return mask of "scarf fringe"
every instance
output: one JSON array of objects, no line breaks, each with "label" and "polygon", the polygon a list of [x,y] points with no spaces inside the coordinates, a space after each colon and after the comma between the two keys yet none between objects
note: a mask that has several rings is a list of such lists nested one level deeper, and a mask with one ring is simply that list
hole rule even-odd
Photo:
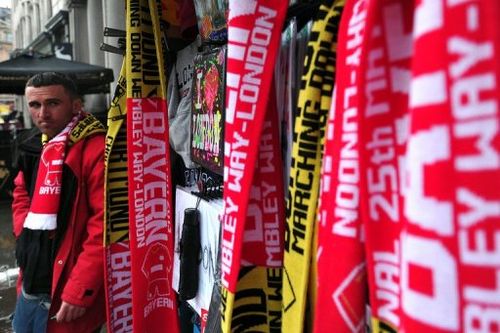
[{"label": "scarf fringe", "polygon": [[55,230],[57,227],[57,214],[49,214],[37,213],[29,212],[26,218],[24,223],[24,227],[33,230]]}]

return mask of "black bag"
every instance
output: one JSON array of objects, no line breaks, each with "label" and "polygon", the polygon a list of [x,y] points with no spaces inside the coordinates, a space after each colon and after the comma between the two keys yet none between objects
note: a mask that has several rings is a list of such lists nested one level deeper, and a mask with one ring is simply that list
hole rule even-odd
[{"label": "black bag", "polygon": [[197,208],[189,208],[184,211],[184,220],[181,239],[180,242],[180,271],[179,296],[181,300],[188,300],[196,297],[198,289],[200,255],[201,242],[200,235],[200,223],[199,225],[200,214]]}]

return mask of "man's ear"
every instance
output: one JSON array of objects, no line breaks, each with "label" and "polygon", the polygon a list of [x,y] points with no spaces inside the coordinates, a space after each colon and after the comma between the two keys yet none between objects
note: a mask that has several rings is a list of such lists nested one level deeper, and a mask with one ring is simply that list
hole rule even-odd
[{"label": "man's ear", "polygon": [[81,98],[75,98],[73,101],[73,114],[77,114],[81,112],[83,109],[83,102]]}]

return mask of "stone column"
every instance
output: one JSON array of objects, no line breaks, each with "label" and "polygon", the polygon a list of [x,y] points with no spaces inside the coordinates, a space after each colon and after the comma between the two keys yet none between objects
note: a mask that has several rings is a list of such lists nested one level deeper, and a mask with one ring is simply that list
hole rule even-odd
[{"label": "stone column", "polygon": [[[103,40],[103,10],[102,1],[96,0],[89,0],[87,3],[87,15],[88,37],[88,41],[89,63],[94,65],[105,66],[104,52],[99,49],[99,47]],[[85,106],[86,110],[92,113],[101,113],[106,112],[107,107],[107,103],[105,94],[94,94],[85,96]]]},{"label": "stone column", "polygon": [[28,11],[28,2],[24,2],[22,3],[23,9],[22,19],[23,25],[23,43],[22,47],[24,48],[27,47],[32,40],[31,29]]},{"label": "stone column", "polygon": [[44,0],[43,4],[44,8],[44,14],[45,14],[43,18],[43,22],[45,22],[49,20],[52,16],[52,5],[50,0]]},{"label": "stone column", "polygon": [[[107,0],[103,0],[103,8],[104,26],[107,27],[116,29],[125,30],[125,1]],[[105,52],[105,65],[113,70],[115,81],[111,85],[111,98],[116,86],[116,81],[119,75],[123,60],[123,56],[116,54]],[[104,42],[113,46],[117,46],[118,37],[104,37]]]},{"label": "stone column", "polygon": [[[89,63],[88,36],[87,15],[86,0],[68,0],[67,2],[69,13],[69,29],[70,41],[73,46],[73,60],[81,62]],[[93,2],[98,0],[89,0]]]},{"label": "stone column", "polygon": [[32,14],[33,18],[33,26],[34,36],[38,36],[42,31],[43,30],[41,26],[40,7],[40,5],[38,1],[34,1],[36,2],[33,2],[33,10]]}]

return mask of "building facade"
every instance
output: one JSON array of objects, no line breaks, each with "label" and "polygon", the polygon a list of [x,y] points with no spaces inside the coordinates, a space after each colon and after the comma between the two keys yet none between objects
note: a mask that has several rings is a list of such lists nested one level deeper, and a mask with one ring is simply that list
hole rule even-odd
[{"label": "building facade", "polygon": [[10,8],[0,8],[0,61],[3,61],[9,59],[12,48],[13,42],[11,24],[11,12]]},{"label": "building facade", "polygon": [[[0,62],[4,61],[9,59],[13,48],[13,42],[11,22],[11,8],[0,8]],[[3,116],[7,115],[10,111],[16,109],[15,102],[15,97],[12,95],[0,94],[0,115]],[[6,125],[3,123],[3,119],[0,119],[1,126]]]},{"label": "building facade", "polygon": [[[121,55],[109,53],[100,50],[101,42],[116,44],[116,39],[109,40],[103,36],[104,27],[125,30],[125,2],[114,0],[12,0],[13,57],[20,53],[31,52],[45,54],[52,54],[60,58],[82,62],[105,67],[113,69],[114,77],[118,77],[123,58]],[[105,113],[111,96],[102,94],[85,95],[85,107],[87,111],[94,113]],[[24,102],[20,96],[17,102],[26,110]],[[114,82],[111,86],[111,93],[114,89]],[[25,112],[25,124],[27,119],[27,114]]]}]

